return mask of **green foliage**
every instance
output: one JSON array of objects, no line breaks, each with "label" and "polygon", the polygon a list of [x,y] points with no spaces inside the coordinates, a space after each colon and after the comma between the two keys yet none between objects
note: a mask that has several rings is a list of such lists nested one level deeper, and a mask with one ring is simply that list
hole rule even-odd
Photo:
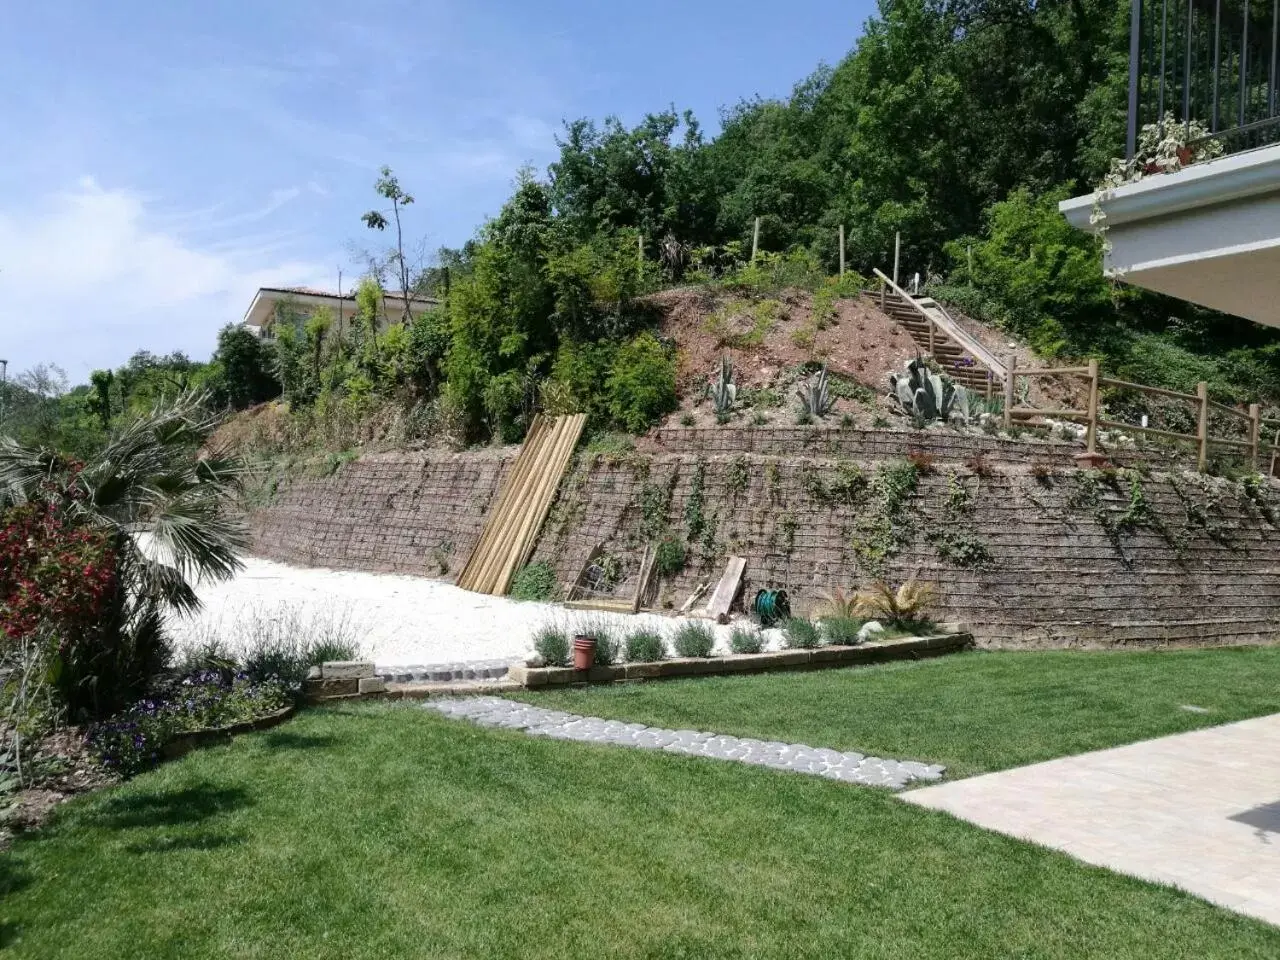
[{"label": "green foliage", "polygon": [[[291,689],[299,688],[311,666],[330,661],[348,661],[357,659],[360,651],[353,622],[347,611],[321,609],[312,613],[299,606],[285,605],[266,612],[257,612],[251,617],[236,623],[238,637],[226,649],[226,658],[238,664],[252,681],[276,681]],[[219,657],[205,657],[205,662],[187,664],[194,669],[218,668]]]},{"label": "green foliage", "polygon": [[971,529],[974,511],[970,492],[963,479],[953,471],[947,475],[947,496],[944,506],[942,524],[927,531],[926,536],[936,549],[940,559],[962,567],[986,567],[992,560],[987,543]]},{"label": "green foliage", "polygon": [[[275,359],[273,346],[241,325],[229,324],[219,332],[216,349],[211,362],[213,372],[211,377],[215,400],[219,400],[237,410],[261,403],[280,395],[281,386],[274,373]],[[104,392],[99,390],[103,405],[107,406]]]},{"label": "green foliage", "polygon": [[706,624],[695,621],[685,621],[677,628],[673,636],[673,647],[677,655],[682,657],[705,658],[711,656],[715,643],[714,633]]},{"label": "green foliage", "polygon": [[725,484],[727,489],[736,497],[745,492],[748,486],[749,480],[748,465],[745,457],[740,456],[731,461],[726,471]]},{"label": "green foliage", "polygon": [[92,725],[86,735],[86,747],[102,765],[124,777],[129,777],[153,767],[163,759],[166,744],[181,734],[223,728],[265,717],[282,710],[290,702],[285,688],[276,681],[256,681],[245,675],[224,671],[210,670],[197,673],[167,685],[115,717]]},{"label": "green foliage", "polygon": [[642,333],[619,349],[607,381],[608,408],[615,422],[631,432],[640,432],[677,407],[675,360],[670,351],[652,333]]},{"label": "green foliage", "polygon": [[831,412],[834,406],[834,399],[829,388],[827,370],[825,364],[817,374],[810,378],[796,393],[800,403],[800,416],[811,419],[815,417],[825,419]]},{"label": "green foliage", "polygon": [[854,552],[860,564],[867,573],[878,577],[884,574],[889,559],[896,554],[909,534],[914,532],[907,514],[907,508],[918,486],[918,467],[908,459],[884,464],[878,468],[870,484],[870,502],[867,509],[859,514],[855,524]]},{"label": "green foliage", "polygon": [[784,621],[782,625],[784,644],[791,649],[813,649],[822,645],[822,637],[817,627],[809,620],[798,617],[791,617]]},{"label": "green foliage", "polygon": [[683,543],[676,538],[667,536],[657,546],[655,557],[655,568],[660,576],[669,577],[680,573],[685,567],[687,559],[686,549]]},{"label": "green foliage", "polygon": [[685,515],[687,534],[687,538],[691,543],[696,542],[701,538],[706,527],[707,520],[704,512],[706,463],[701,459],[696,462],[690,487],[690,491],[685,506]]},{"label": "green foliage", "polygon": [[904,375],[891,374],[889,378],[890,392],[909,416],[917,427],[936,421],[949,421],[958,403],[966,412],[968,408],[968,392],[965,387],[955,385],[950,379],[931,370],[923,359],[918,356],[906,363]]},{"label": "green foliage", "polygon": [[824,617],[819,622],[821,632],[827,643],[834,645],[855,645],[859,642],[859,632],[864,624],[862,619],[850,617]]},{"label": "green foliage", "polygon": [[524,565],[514,576],[508,593],[513,599],[529,601],[550,601],[555,594],[557,585],[554,568],[545,560]]},{"label": "green foliage", "polygon": [[763,652],[763,635],[759,629],[752,626],[737,626],[732,629],[730,636],[730,649],[737,654],[751,654]]},{"label": "green foliage", "polygon": [[[169,613],[189,613],[199,607],[195,583],[224,581],[238,571],[248,536],[242,518],[230,505],[240,485],[241,463],[202,453],[220,419],[207,413],[202,396],[183,395],[117,428],[98,456],[83,465],[46,448],[25,446],[0,436],[0,516],[18,508],[42,511],[56,520],[57,533],[101,552],[97,560],[82,555],[77,578],[96,593],[69,608],[67,618],[53,605],[34,610],[34,623],[15,627],[13,591],[0,589],[0,602],[10,608],[0,620],[8,634],[49,634],[59,637],[58,685],[73,719],[106,717],[140,692],[163,664],[166,653],[164,622]],[[66,629],[87,613],[92,614],[91,630]],[[29,538],[18,538],[13,547],[26,551]],[[6,559],[6,574],[16,568]],[[25,587],[16,595],[30,598]]]},{"label": "green foliage", "polygon": [[533,637],[533,645],[536,652],[540,655],[547,666],[564,667],[569,665],[571,656],[571,648],[570,641],[564,629],[555,625],[543,625],[536,630]]},{"label": "green foliage", "polygon": [[665,644],[660,634],[655,631],[642,629],[628,635],[625,642],[625,659],[630,662],[652,662],[662,660],[665,656]]}]

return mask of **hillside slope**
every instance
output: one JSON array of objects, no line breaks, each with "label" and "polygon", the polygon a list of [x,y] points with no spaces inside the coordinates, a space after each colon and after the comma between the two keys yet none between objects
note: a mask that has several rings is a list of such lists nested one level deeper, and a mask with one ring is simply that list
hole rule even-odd
[{"label": "hillside slope", "polygon": [[[678,347],[681,409],[665,418],[663,426],[706,426],[715,420],[705,389],[716,378],[722,356],[731,360],[741,402],[738,414],[766,422],[794,422],[797,404],[795,387],[816,365],[825,364],[839,379],[835,416],[863,427],[884,426],[884,420],[902,415],[899,407],[888,398],[889,375],[900,372],[921,350],[906,330],[878,308],[872,296],[837,300],[815,318],[815,295],[800,289],[784,290],[775,297],[747,297],[700,287],[665,290],[646,299],[661,313],[661,333]],[[956,315],[964,327],[998,356],[1015,355],[1022,369],[1046,366],[1027,345],[970,318]],[[1076,399],[1074,384],[1038,379],[1029,385],[1032,405],[1051,407]]]}]

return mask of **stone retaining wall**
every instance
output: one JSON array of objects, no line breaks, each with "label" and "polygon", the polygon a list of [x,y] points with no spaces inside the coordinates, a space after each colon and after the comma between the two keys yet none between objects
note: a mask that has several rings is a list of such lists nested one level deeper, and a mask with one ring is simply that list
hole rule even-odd
[{"label": "stone retaining wall", "polygon": [[[890,527],[875,491],[877,472],[900,461],[899,440],[874,437],[865,449],[812,449],[808,455],[762,453],[752,439],[767,431],[717,431],[713,452],[648,452],[615,457],[578,453],[540,538],[533,559],[552,564],[567,587],[598,545],[621,560],[624,578],[617,591],[629,598],[646,538],[657,530],[687,541],[692,520],[702,527],[682,573],[660,580],[653,605],[678,607],[698,584],[717,580],[729,554],[747,558],[743,597],[765,586],[787,588],[798,611],[813,609],[827,589],[865,584],[877,570],[894,582],[918,573],[939,588],[938,618],[965,622],[981,646],[1219,644],[1274,640],[1280,620],[1280,529],[1280,495],[1269,485],[1249,493],[1241,484],[1182,473],[1086,474],[1043,456],[1031,457],[1036,475],[1012,458],[979,476],[957,454],[938,453],[933,471],[922,474]],[[456,575],[476,541],[484,515],[514,450],[464,454],[388,454],[347,463],[334,476],[288,482],[252,517],[257,553],[290,563],[438,576]],[[831,493],[857,466],[866,489],[850,497]],[[812,441],[780,435],[778,446]],[[876,546],[889,547],[881,565],[874,562]]]}]

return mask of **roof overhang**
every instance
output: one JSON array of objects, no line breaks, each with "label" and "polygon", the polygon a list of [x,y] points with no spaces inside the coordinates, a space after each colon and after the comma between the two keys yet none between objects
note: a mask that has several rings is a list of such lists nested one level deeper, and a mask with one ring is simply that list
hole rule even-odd
[{"label": "roof overhang", "polygon": [[[1227,203],[1275,191],[1280,184],[1280,145],[1242,153],[1194,165],[1174,173],[1150,176],[1135,183],[1123,185],[1101,195],[1101,203],[1107,226],[1112,227],[1135,221],[1153,219],[1202,207]],[[1083,230],[1094,229],[1090,222],[1095,202],[1095,194],[1090,194],[1059,202],[1059,209],[1072,225]]]}]

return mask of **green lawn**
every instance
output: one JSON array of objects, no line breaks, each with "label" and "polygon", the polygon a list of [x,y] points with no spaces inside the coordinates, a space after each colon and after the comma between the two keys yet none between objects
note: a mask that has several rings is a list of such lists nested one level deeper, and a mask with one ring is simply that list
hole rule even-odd
[{"label": "green lawn", "polygon": [[[1175,891],[1131,880],[903,803],[886,792],[725,762],[532,738],[451,721],[411,704],[312,709],[282,728],[199,752],[121,787],[69,803],[51,826],[0,856],[0,938],[13,956],[40,958],[342,958],[844,958],[1256,958],[1280,956],[1280,930],[1230,914]],[[949,661],[966,672],[994,657]],[[873,685],[910,670],[866,673]],[[665,698],[699,687],[653,687]],[[831,685],[835,677],[811,675],[804,680]]]},{"label": "green lawn", "polygon": [[[524,695],[520,699],[574,712],[676,728],[690,728],[942,763],[954,777],[1007,768],[1280,711],[1280,646],[1193,651],[1103,652],[1076,651],[975,653],[878,667],[607,686]],[[1184,706],[1206,707],[1208,714],[1183,710]]]}]

